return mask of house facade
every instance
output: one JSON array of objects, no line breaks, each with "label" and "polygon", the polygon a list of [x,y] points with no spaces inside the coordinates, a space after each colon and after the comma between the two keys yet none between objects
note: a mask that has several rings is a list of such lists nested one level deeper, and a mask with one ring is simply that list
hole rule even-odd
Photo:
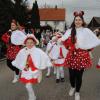
[{"label": "house facade", "polygon": [[40,20],[41,27],[42,26],[50,25],[53,29],[59,29],[60,31],[64,31],[65,25],[65,15],[66,17],[65,11],[66,13],[65,8],[39,8]]}]

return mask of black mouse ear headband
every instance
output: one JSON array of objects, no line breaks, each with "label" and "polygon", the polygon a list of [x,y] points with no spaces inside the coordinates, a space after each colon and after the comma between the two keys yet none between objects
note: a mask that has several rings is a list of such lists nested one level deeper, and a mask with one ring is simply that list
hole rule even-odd
[{"label": "black mouse ear headband", "polygon": [[83,16],[84,15],[84,11],[81,11],[79,12],[76,11],[72,14],[76,17],[77,16]]}]

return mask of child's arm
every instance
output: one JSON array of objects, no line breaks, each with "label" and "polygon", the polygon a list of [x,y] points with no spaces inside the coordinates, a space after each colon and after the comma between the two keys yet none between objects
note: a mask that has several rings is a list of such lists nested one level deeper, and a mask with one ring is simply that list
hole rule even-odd
[{"label": "child's arm", "polygon": [[8,33],[4,33],[6,34],[3,34],[1,38],[4,43],[8,44],[10,40],[10,35]]},{"label": "child's arm", "polygon": [[46,53],[41,50],[40,51],[40,58],[41,56],[40,61],[41,59],[40,63],[41,62],[40,66],[40,70],[45,69],[48,67],[51,67],[52,65],[52,64],[49,57]]},{"label": "child's arm", "polygon": [[14,66],[20,70],[24,70],[25,66],[25,56],[24,58],[22,50],[20,50],[16,57],[14,61],[12,61],[12,65]]}]

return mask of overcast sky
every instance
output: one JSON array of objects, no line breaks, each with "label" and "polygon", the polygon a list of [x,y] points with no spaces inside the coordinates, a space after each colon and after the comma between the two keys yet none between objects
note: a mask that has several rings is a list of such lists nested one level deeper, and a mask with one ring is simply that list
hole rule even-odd
[{"label": "overcast sky", "polygon": [[[69,25],[73,20],[73,12],[79,10],[83,10],[85,13],[84,17],[87,23],[88,22],[89,22],[93,16],[97,16],[100,17],[100,0],[37,0],[38,2],[39,7],[43,7],[45,4],[48,5],[55,7],[53,6],[58,5],[59,7],[63,7],[66,8],[66,20],[68,23]],[[27,0],[30,2],[30,7],[31,5],[34,0]]]}]

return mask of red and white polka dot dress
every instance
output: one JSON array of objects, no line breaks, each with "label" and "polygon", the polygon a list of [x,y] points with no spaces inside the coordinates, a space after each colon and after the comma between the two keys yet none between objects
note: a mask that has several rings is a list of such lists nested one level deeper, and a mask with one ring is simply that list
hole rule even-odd
[{"label": "red and white polka dot dress", "polygon": [[69,67],[70,68],[79,70],[87,68],[90,68],[92,64],[92,62],[90,58],[89,52],[85,50],[80,49],[76,49],[73,51],[69,51],[69,53],[67,55],[66,59],[66,63]]},{"label": "red and white polka dot dress", "polygon": [[3,42],[7,45],[7,55],[6,53],[7,59],[12,60],[14,60],[16,56],[21,48],[21,47],[17,45],[13,45],[11,42],[11,34],[7,33],[3,34],[2,38]]},{"label": "red and white polka dot dress", "polygon": [[20,46],[12,45],[14,44],[9,44],[7,50],[7,59],[13,60],[17,57],[16,56],[20,50],[21,49]]},{"label": "red and white polka dot dress", "polygon": [[70,33],[72,33],[72,28],[68,29],[62,37],[62,38],[57,41],[60,42],[62,41],[65,46],[69,51],[66,57],[66,63],[68,67],[69,65],[69,68],[76,69],[81,70],[79,69],[83,69],[90,68],[92,64],[92,62],[89,54],[89,50],[93,49],[91,48],[95,48],[95,47],[100,45],[100,41],[94,34],[90,29],[82,27],[78,27],[80,28],[75,28],[76,30],[76,36],[75,34],[76,41],[73,41],[76,43],[72,43],[72,41],[70,41],[74,39],[71,39],[71,35],[72,36],[74,35]]},{"label": "red and white polka dot dress", "polygon": [[67,47],[68,47],[69,51],[66,57],[66,66],[68,66],[70,68],[79,70],[89,68],[92,66],[92,63],[88,50],[84,50],[79,48],[77,49],[76,50],[75,45],[72,44],[71,39],[70,37],[66,43]]}]

